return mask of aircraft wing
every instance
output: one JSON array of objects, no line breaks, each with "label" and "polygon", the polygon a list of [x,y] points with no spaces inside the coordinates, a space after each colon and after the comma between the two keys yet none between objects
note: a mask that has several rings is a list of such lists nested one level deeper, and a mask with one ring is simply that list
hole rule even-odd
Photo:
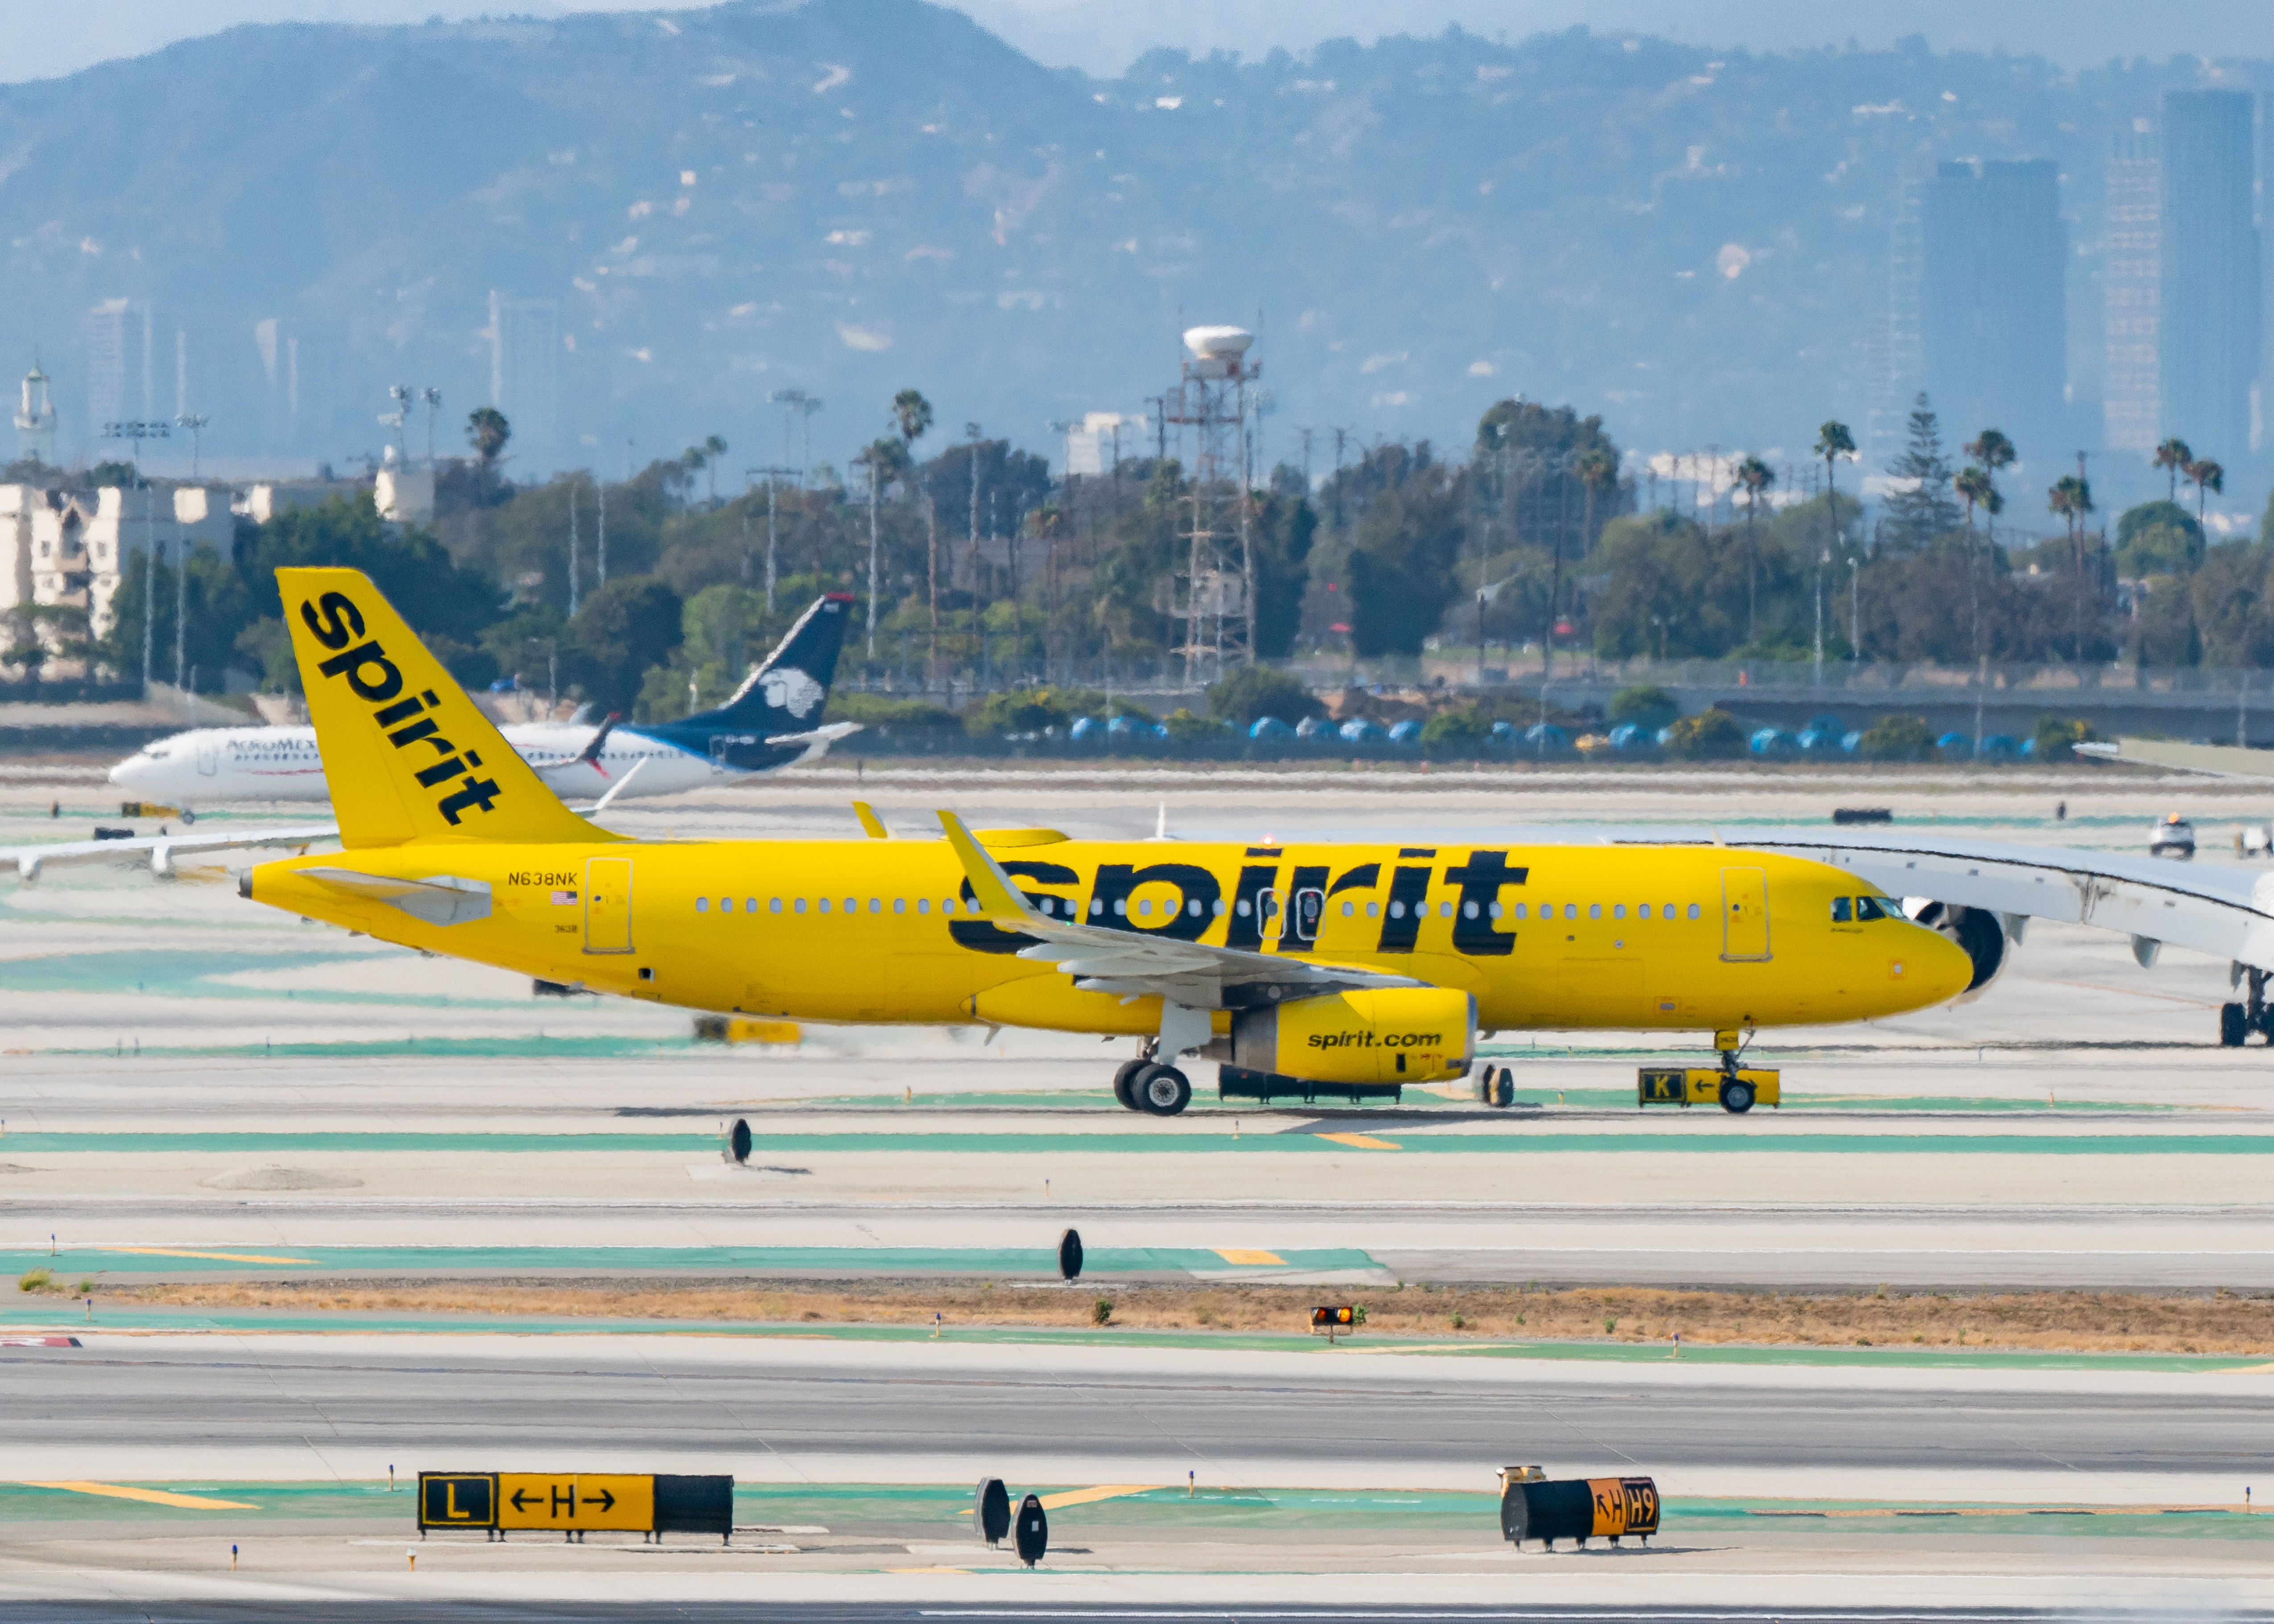
[{"label": "aircraft wing", "polygon": [[1349,989],[1419,986],[1415,979],[1356,967],[1209,945],[1153,933],[1110,929],[1055,919],[1035,909],[953,812],[937,814],[983,910],[995,925],[1037,939],[1018,956],[1052,962],[1081,989],[1127,997],[1156,996],[1195,1011],[1244,1007],[1276,996],[1306,996]]},{"label": "aircraft wing", "polygon": [[122,867],[147,866],[154,876],[171,876],[181,859],[245,849],[304,846],[338,840],[338,826],[335,822],[241,831],[151,836],[0,847],[0,864],[12,864],[20,880],[34,881],[49,867],[96,863]]},{"label": "aircraft wing", "polygon": [[2009,935],[2020,936],[2016,922],[2044,917],[2127,933],[2142,964],[2151,961],[2157,944],[2169,943],[2261,969],[2274,970],[2274,874],[2153,858],[1927,835],[1849,837],[1840,840],[1773,835],[1743,838],[1743,846],[1789,853],[1849,869],[1895,897],[1924,898],[2005,915]]},{"label": "aircraft wing", "polygon": [[2120,738],[2115,741],[2080,743],[2074,747],[2078,754],[2098,760],[2190,772],[2216,777],[2274,779],[2274,749],[2189,743],[2172,741]]}]

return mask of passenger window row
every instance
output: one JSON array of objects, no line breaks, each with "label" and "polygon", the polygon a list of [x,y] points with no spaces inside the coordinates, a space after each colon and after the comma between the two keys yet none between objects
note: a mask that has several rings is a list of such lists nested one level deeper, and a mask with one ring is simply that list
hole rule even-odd
[{"label": "passenger window row", "polygon": [[[1893,916],[1890,905],[1880,898],[1834,898],[1832,904],[1834,922]],[[1527,920],[1529,905],[1494,902],[1482,908],[1475,901],[1461,904],[1463,917]],[[814,913],[861,914],[861,898],[848,897],[839,900],[825,897],[811,901]],[[1076,915],[1073,901],[1044,895],[1036,904],[1044,915],[1069,919]],[[808,913],[808,898],[768,898],[766,911],[775,914]],[[978,916],[983,911],[976,900],[942,899],[939,913]],[[1657,918],[1671,922],[1683,916],[1677,904],[1657,905]],[[1557,918],[1557,904],[1537,904],[1537,918],[1544,922]],[[736,912],[735,898],[719,896],[715,905],[721,914]],[[1640,904],[1634,910],[1635,918],[1647,921],[1653,917],[1653,904]],[[865,912],[879,915],[886,910],[884,898],[869,898]],[[1597,921],[1604,918],[1604,904],[1586,904],[1586,918]],[[1405,918],[1408,906],[1400,900],[1388,904],[1391,919]],[[909,912],[908,898],[891,898],[891,913],[902,915]],[[1199,898],[1186,901],[1185,913],[1201,918],[1205,910]],[[1446,899],[1437,904],[1439,918],[1454,918],[1455,903]],[[932,913],[930,898],[915,898],[913,911],[922,916]],[[1562,904],[1561,918],[1576,921],[1580,904]],[[695,898],[695,911],[701,914],[712,910],[712,899],[706,896]],[[1102,918],[1106,905],[1100,898],[1090,900],[1089,915]],[[1140,918],[1153,914],[1152,900],[1140,899],[1135,909]],[[1111,907],[1116,917],[1126,917],[1129,911],[1126,899],[1116,899]],[[760,912],[760,899],[748,897],[741,906],[745,914]],[[1627,919],[1628,905],[1610,904],[1611,919]],[[1372,900],[1365,903],[1366,917],[1378,917],[1382,904]],[[1413,904],[1412,914],[1418,918],[1429,916],[1428,903]],[[1695,921],[1702,916],[1699,904],[1687,906],[1686,918]],[[1355,917],[1356,903],[1346,901],[1341,906],[1344,918]],[[1245,918],[1252,911],[1246,898],[1237,903],[1237,914]],[[1227,911],[1220,898],[1209,911],[1220,917]],[[1175,914],[1175,906],[1163,901],[1160,911],[1164,917]],[[1265,914],[1275,916],[1278,909],[1267,902]]]}]

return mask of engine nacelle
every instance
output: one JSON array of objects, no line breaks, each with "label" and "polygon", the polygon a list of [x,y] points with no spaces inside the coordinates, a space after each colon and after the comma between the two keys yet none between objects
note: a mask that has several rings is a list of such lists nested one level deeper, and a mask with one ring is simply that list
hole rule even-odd
[{"label": "engine nacelle", "polygon": [[1466,992],[1428,988],[1346,991],[1239,1012],[1232,1023],[1231,1061],[1250,1071],[1321,1082],[1370,1084],[1418,1083],[1460,1078],[1470,1070],[1474,1051],[1475,1003]]},{"label": "engine nacelle", "polygon": [[2007,932],[1997,913],[1981,909],[1927,900],[1909,914],[1914,922],[1937,931],[1965,950],[1973,964],[1973,974],[1967,989],[1951,1002],[1963,1004],[1979,996],[2000,972],[2009,953]]}]

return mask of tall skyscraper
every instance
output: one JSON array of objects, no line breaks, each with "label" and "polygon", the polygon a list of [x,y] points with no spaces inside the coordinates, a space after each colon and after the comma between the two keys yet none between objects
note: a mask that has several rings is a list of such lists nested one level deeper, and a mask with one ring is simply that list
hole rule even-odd
[{"label": "tall skyscraper", "polygon": [[2258,240],[2254,218],[2254,97],[2248,91],[2167,91],[2163,104],[2160,240],[2160,385],[2162,432],[2185,439],[2196,454],[2238,468],[2251,453],[2252,392],[2258,377],[2262,315]]},{"label": "tall skyscraper", "polygon": [[2061,453],[2067,368],[2065,304],[2067,234],[2059,214],[2059,168],[2052,160],[1941,163],[1924,199],[1920,299],[1920,332],[1924,386],[1953,445],[1987,427],[1999,427],[2033,461]]},{"label": "tall skyscraper", "polygon": [[2105,347],[2103,436],[2108,450],[2148,453],[2158,443],[2161,423],[2161,384],[2159,354],[2161,168],[2155,140],[2144,118],[2114,140],[2106,170],[2106,234],[2103,268]]},{"label": "tall skyscraper", "polygon": [[547,467],[545,459],[554,454],[559,416],[560,359],[562,343],[560,304],[556,301],[508,299],[493,290],[490,293],[491,402],[507,416],[513,430],[514,450],[521,455],[523,469]]}]

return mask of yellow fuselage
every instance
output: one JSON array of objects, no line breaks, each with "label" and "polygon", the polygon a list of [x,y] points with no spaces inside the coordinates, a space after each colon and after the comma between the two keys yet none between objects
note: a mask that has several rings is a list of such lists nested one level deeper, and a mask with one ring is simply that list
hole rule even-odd
[{"label": "yellow fuselage", "polygon": [[[1057,918],[1324,963],[1364,966],[1472,994],[1480,1027],[1719,1029],[1872,1019],[1932,1005],[1965,989],[1972,967],[1963,951],[1922,926],[1834,906],[1871,889],[1841,870],[1794,858],[1706,846],[1167,843],[1071,841],[1037,831],[997,831],[978,837],[1039,909]],[[943,1024],[975,1021],[1103,1034],[1157,1032],[1160,1002],[1081,990],[1050,964],[1016,956],[1026,941],[975,915],[958,858],[944,841],[859,840],[510,845],[463,841],[365,848],[260,866],[245,885],[253,899],[381,938],[545,979],[697,1010],[826,1021]],[[443,925],[301,873],[348,867],[363,876],[479,883],[489,890],[487,915]]]}]

